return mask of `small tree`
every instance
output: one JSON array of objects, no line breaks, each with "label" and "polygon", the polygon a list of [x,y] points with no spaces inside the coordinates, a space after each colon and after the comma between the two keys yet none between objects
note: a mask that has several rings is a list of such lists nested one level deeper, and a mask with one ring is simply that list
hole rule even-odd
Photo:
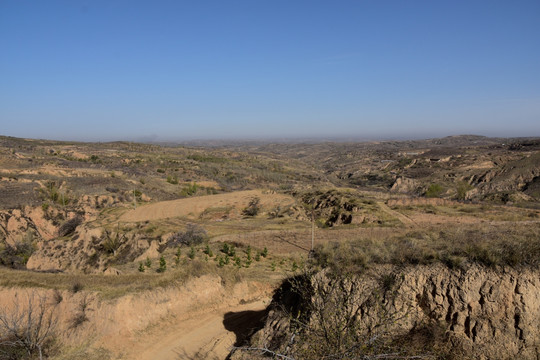
[{"label": "small tree", "polygon": [[210,257],[213,257],[213,252],[208,244],[207,244],[205,248],[204,253]]},{"label": "small tree", "polygon": [[190,251],[188,254],[188,257],[193,260],[195,258],[196,252],[194,246],[191,246]]},{"label": "small tree", "polygon": [[159,267],[157,271],[160,273],[162,273],[166,271],[166,261],[163,255],[160,258],[159,263]]},{"label": "small tree", "polygon": [[180,262],[181,256],[181,249],[182,248],[178,247],[176,252],[175,259],[175,264],[178,266]]}]

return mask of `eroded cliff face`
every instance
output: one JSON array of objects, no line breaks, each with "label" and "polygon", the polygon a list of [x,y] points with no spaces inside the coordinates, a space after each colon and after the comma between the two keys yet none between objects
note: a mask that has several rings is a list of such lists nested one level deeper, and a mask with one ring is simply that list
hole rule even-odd
[{"label": "eroded cliff face", "polygon": [[516,357],[535,360],[540,354],[540,271],[529,269],[489,269],[478,266],[472,266],[463,271],[453,271],[441,265],[432,267],[416,267],[407,270],[399,291],[401,297],[412,304],[417,321],[433,321],[439,324],[445,329],[448,339],[455,348],[454,352],[477,358],[495,359]]},{"label": "eroded cliff face", "polygon": [[[310,328],[320,326],[320,316],[326,316],[330,319],[341,316],[346,320],[348,314],[355,317],[357,330],[366,332],[366,339],[373,337],[377,328],[399,340],[405,346],[416,348],[418,352],[434,358],[442,357],[460,359],[540,359],[540,270],[528,268],[488,268],[477,265],[468,265],[461,269],[451,269],[441,264],[425,266],[410,266],[403,268],[384,266],[373,267],[364,274],[341,280],[332,277],[325,271],[320,272],[310,278],[311,299],[297,299],[298,294],[291,295],[291,290],[286,290],[276,297],[265,326],[254,338],[255,345],[269,347],[277,351],[291,351],[299,340],[291,340],[294,330],[290,320],[295,314],[282,312],[283,308],[308,311]],[[332,318],[323,312],[336,299],[342,302],[343,309]],[[304,306],[290,302],[305,301]],[[296,330],[298,337],[303,335]],[[289,302],[283,306],[280,302]],[[336,281],[341,282],[337,287]]]}]

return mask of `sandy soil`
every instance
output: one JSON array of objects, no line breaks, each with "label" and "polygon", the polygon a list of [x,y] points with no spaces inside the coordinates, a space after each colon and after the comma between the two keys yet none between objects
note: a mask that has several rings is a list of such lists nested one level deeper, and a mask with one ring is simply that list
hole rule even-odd
[{"label": "sandy soil", "polygon": [[142,338],[140,343],[131,351],[123,357],[127,359],[150,360],[158,359],[163,360],[190,359],[225,359],[231,350],[233,345],[243,337],[247,331],[256,326],[264,314],[264,310],[271,299],[265,299],[251,303],[237,306],[232,308],[215,310],[198,317],[189,319],[172,325],[166,329]]},{"label": "sandy soil", "polygon": [[146,221],[177,217],[197,217],[206,209],[216,207],[226,207],[231,206],[237,209],[242,209],[246,207],[251,199],[255,197],[260,197],[260,204],[262,207],[271,208],[281,204],[293,204],[294,198],[285,195],[272,193],[266,193],[260,190],[249,190],[231,193],[194,197],[168,201],[164,201],[141,206],[125,213],[120,217],[121,221],[129,222]]}]

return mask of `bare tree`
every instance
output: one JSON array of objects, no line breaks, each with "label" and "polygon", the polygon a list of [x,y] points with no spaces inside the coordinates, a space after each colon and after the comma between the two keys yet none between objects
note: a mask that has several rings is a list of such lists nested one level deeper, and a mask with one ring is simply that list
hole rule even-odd
[{"label": "bare tree", "polygon": [[44,296],[39,295],[33,291],[22,294],[17,294],[11,307],[0,308],[0,358],[5,359],[32,359],[37,357],[41,360],[46,353],[46,350],[53,344],[56,333],[57,322],[56,307],[57,303],[51,299],[51,302]]}]

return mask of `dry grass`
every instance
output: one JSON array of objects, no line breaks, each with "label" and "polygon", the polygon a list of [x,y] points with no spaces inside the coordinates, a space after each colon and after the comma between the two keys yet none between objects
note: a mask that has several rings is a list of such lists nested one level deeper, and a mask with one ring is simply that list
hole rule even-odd
[{"label": "dry grass", "polygon": [[453,205],[442,205],[392,206],[393,210],[406,214],[410,216],[425,214],[430,214],[442,216],[447,216],[455,218],[463,217],[467,217],[492,221],[525,221],[533,219],[538,216],[537,211],[531,209],[527,209],[505,206],[489,204],[457,204]]},{"label": "dry grass", "polygon": [[540,223],[532,223],[525,227],[517,225],[470,225],[457,228],[436,228],[412,231],[402,235],[391,236],[385,239],[360,239],[336,243],[330,243],[317,247],[315,259],[316,264],[325,267],[331,267],[340,271],[347,269],[354,271],[361,271],[371,263],[404,265],[409,264],[427,264],[441,261],[451,268],[460,267],[469,262],[474,262],[489,266],[540,266]]}]

